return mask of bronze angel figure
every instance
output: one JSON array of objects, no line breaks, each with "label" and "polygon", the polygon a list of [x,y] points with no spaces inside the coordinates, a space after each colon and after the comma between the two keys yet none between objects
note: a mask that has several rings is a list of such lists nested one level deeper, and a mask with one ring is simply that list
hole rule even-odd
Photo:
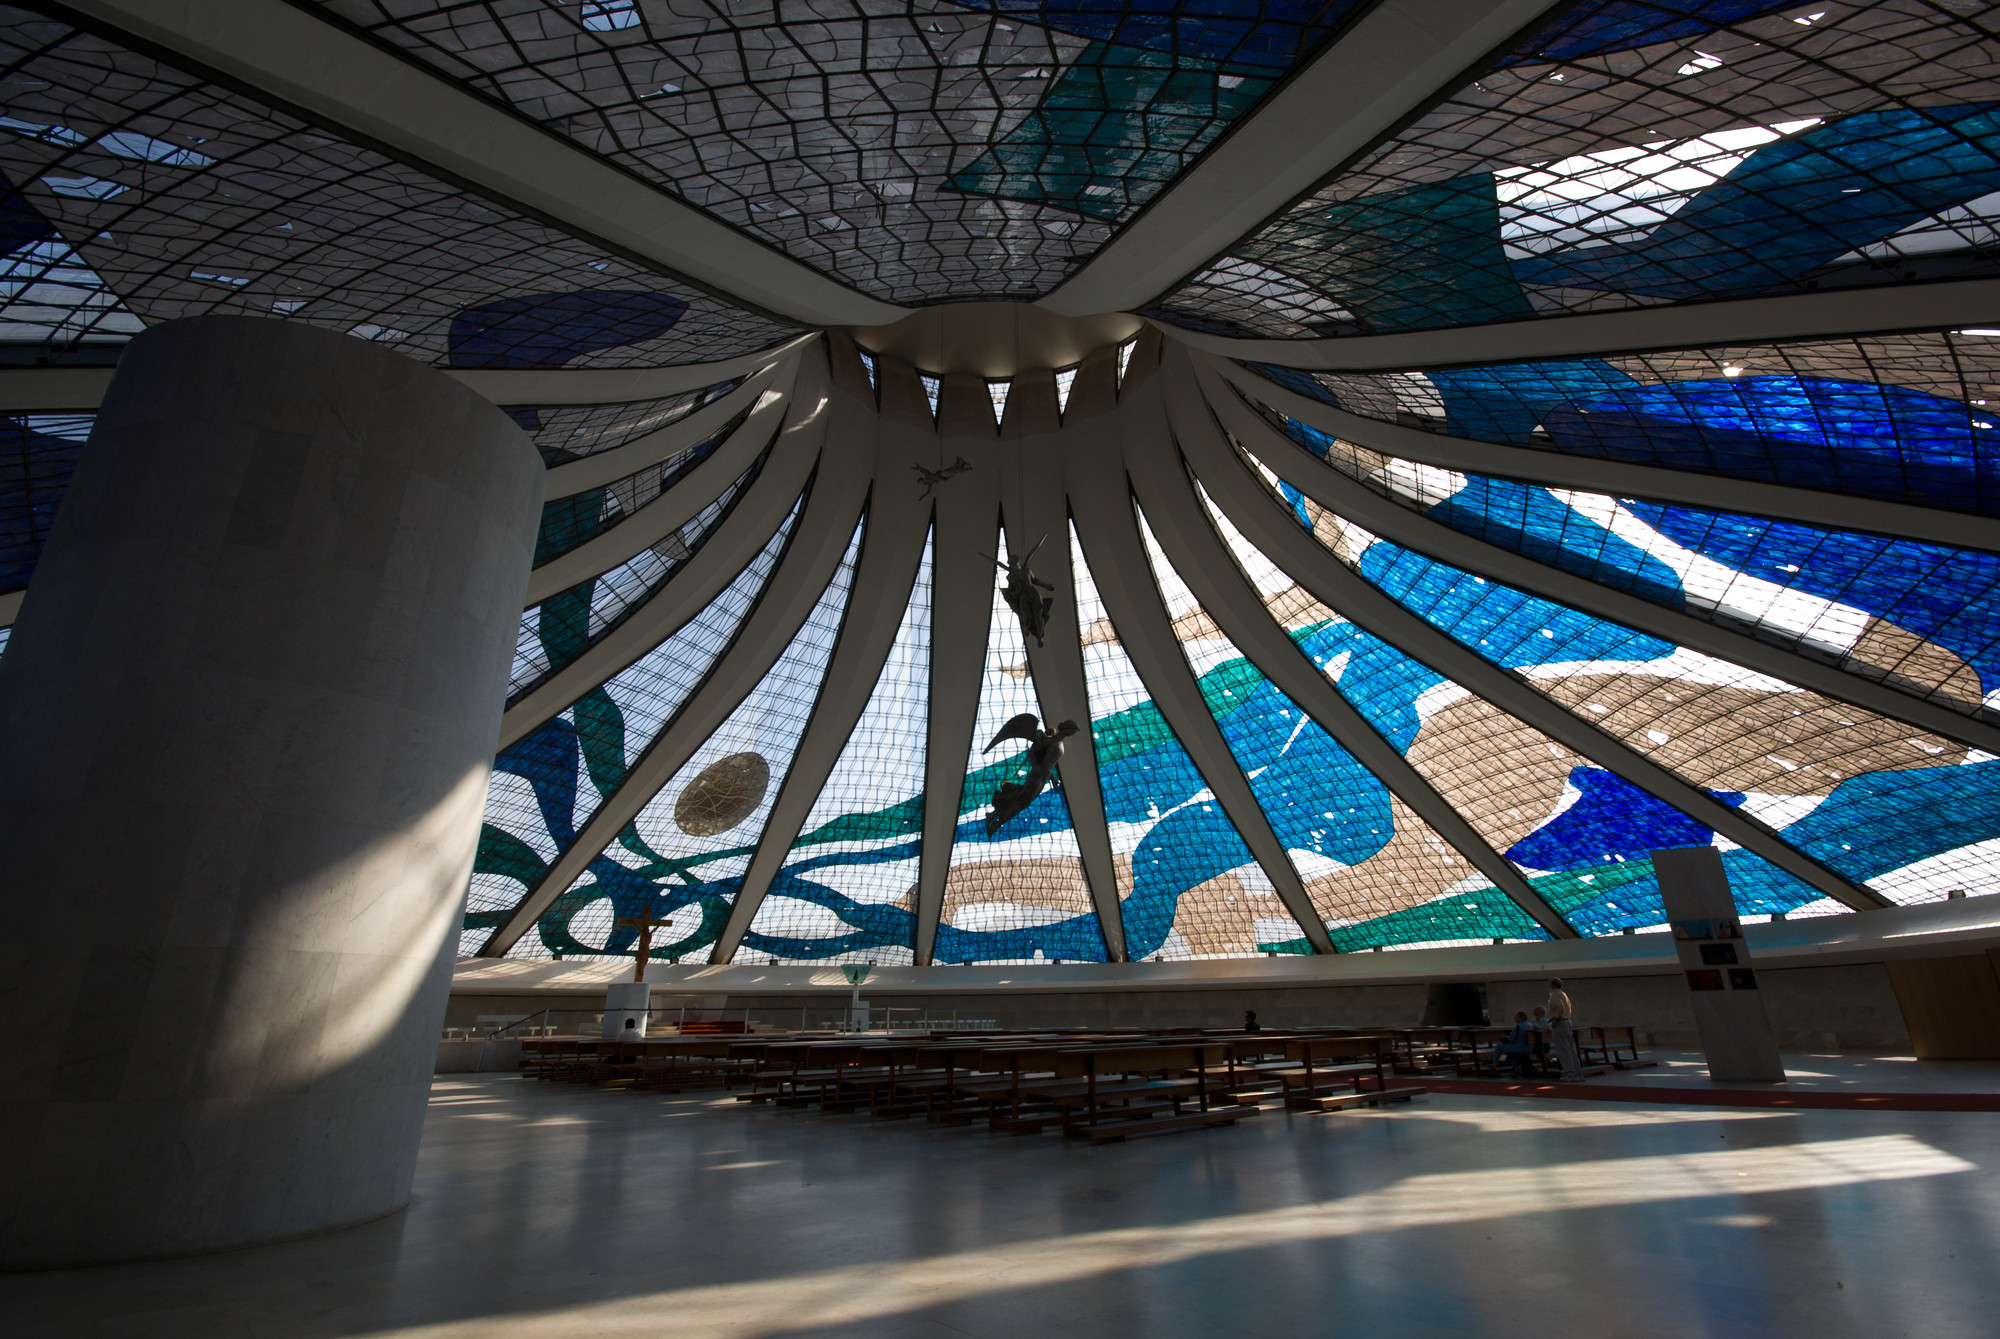
[{"label": "bronze angel figure", "polygon": [[1020,621],[1025,634],[1033,636],[1038,647],[1044,646],[1044,637],[1053,603],[1053,595],[1042,595],[1042,591],[1054,592],[1053,584],[1035,577],[1029,569],[1029,563],[1048,536],[1044,535],[1025,555],[1004,564],[995,559],[996,564],[1007,574],[1002,597]]},{"label": "bronze angel figure", "polygon": [[992,808],[986,820],[986,831],[989,836],[1018,815],[1050,784],[1063,753],[1063,741],[1079,729],[1074,721],[1066,719],[1047,733],[1038,729],[1038,717],[1032,713],[1022,713],[1007,721],[983,752],[989,752],[1006,739],[1025,739],[1029,745],[1025,755],[1030,770],[1022,780],[1001,783],[992,797]]},{"label": "bronze angel figure", "polygon": [[919,500],[928,499],[937,485],[972,469],[971,464],[960,454],[951,465],[934,471],[919,464],[912,464],[910,468],[918,474],[923,489]]}]

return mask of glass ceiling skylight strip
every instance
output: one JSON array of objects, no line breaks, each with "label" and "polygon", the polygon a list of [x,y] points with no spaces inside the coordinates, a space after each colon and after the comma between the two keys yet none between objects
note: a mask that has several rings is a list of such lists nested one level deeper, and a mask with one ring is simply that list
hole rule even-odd
[{"label": "glass ceiling skylight strip", "polygon": [[545,503],[535,558],[536,567],[545,564],[617,527],[682,480],[736,432],[751,413],[748,406],[709,437],[663,461],[657,462],[600,488],[549,500]]},{"label": "glass ceiling skylight strip", "polygon": [[27,587],[85,442],[94,423],[94,414],[18,415],[0,417],[0,594]]},{"label": "glass ceiling skylight strip", "polygon": [[[1233,557],[1272,613],[1341,694],[1494,849],[1503,852],[1548,821],[1574,767],[1583,763],[1530,727],[1362,631],[1303,591],[1223,516],[1203,491],[1203,501]],[[1320,737],[1327,760],[1347,782],[1353,822],[1341,840],[1358,844],[1355,861],[1339,849],[1321,852],[1358,868],[1341,872],[1336,890],[1359,872],[1378,870],[1377,887],[1359,908],[1341,908],[1346,943],[1369,947],[1385,929],[1421,943],[1482,942],[1490,938],[1543,938],[1546,933],[1387,788],[1309,720],[1297,727],[1293,747]],[[1178,600],[1194,599],[1169,566],[1155,566]],[[1259,688],[1295,714],[1297,706],[1265,680]],[[1584,918],[1583,933],[1603,932]],[[1185,643],[1192,659],[1203,642]],[[1237,672],[1264,678],[1244,663]],[[1523,868],[1532,884],[1539,871]]]},{"label": "glass ceiling skylight strip", "polygon": [[914,960],[916,893],[921,852],[929,697],[932,600],[932,544],[927,542],[906,613],[868,703],[747,931],[733,962],[817,961],[907,964]]},{"label": "glass ceiling skylight strip", "polygon": [[[1336,682],[1338,689],[1491,846],[1512,861],[1538,893],[1583,934],[1596,935],[1661,924],[1663,917],[1649,852],[1668,846],[1712,844],[1722,847],[1739,901],[1746,911],[1791,911],[1818,901],[1819,893],[1550,738],[1546,734],[1312,602],[1210,503],[1210,514],[1244,572],[1290,624],[1319,612],[1327,622],[1292,634]],[[1459,895],[1485,904],[1501,894],[1489,888]],[[1452,907],[1455,899],[1444,896],[1419,911]],[[1315,510],[1318,522],[1333,523],[1331,515]]]},{"label": "glass ceiling skylight strip", "polygon": [[[1024,742],[1004,739],[988,753],[987,746],[1014,716],[1031,712],[1045,728],[1020,626],[996,586],[991,609],[988,651],[934,956],[937,962],[1008,961],[1102,961],[1108,957],[1087,884],[1072,818],[1060,787],[1049,785],[1022,813],[989,834],[986,823],[993,794],[1000,784],[1027,774]],[[1003,565],[1008,559],[1003,533],[994,552]]]},{"label": "glass ceiling skylight strip", "polygon": [[[1969,879],[1977,854],[1946,854],[2000,838],[2000,804],[1973,785],[1987,780],[1990,756],[1774,679],[1460,571],[1335,521],[1352,567],[1436,627],[1659,765],[1754,817],[1829,867],[1898,901],[1930,900],[1943,892],[1931,873],[1940,866]],[[1927,816],[1903,821],[1924,829],[1897,842],[1877,844],[1870,827],[1879,822],[1884,789]]]},{"label": "glass ceiling skylight strip", "polygon": [[1243,957],[1264,953],[1311,953],[1310,943],[1157,707],[1118,639],[1072,526],[1070,541],[1092,728],[1116,868],[1128,954],[1134,961]]},{"label": "glass ceiling skylight strip", "polygon": [[731,379],[700,390],[660,399],[604,405],[572,406],[520,406],[506,410],[533,439],[546,464],[553,466],[615,448],[668,426],[734,390],[741,380]]},{"label": "glass ceiling skylight strip", "polygon": [[1836,663],[1849,672],[1973,713],[1981,708],[1988,692],[2000,693],[2000,554],[1571,490],[1558,490],[1428,466],[1360,448],[1278,415],[1286,432],[1331,465],[1403,505],[1464,533],[1617,590]]},{"label": "glass ceiling skylight strip", "polygon": [[[524,610],[510,682],[509,703],[518,700],[554,672],[574,662],[667,584],[677,574],[731,513],[768,458],[768,450],[726,492],[671,535],[608,572]],[[751,568],[774,561],[804,505],[806,494],[801,495]]]},{"label": "glass ceiling skylight strip", "polygon": [[[604,801],[623,781],[628,769],[693,692],[734,637],[778,564],[803,499],[758,555],[702,613],[635,664],[505,750],[495,758],[466,921],[467,930],[497,927],[541,879]],[[549,611],[552,601],[529,612]]]},{"label": "glass ceiling skylight strip", "polygon": [[1255,369],[1284,386],[1358,414],[1459,437],[2000,516],[2000,418],[1989,405],[2000,408],[2000,333],[1946,332],[1773,345],[1727,346],[1662,353],[1397,373],[1310,373],[1266,366]]},{"label": "glass ceiling skylight strip", "polygon": [[856,527],[843,561],[792,642],[726,721],[536,922],[536,936],[525,936],[508,952],[510,957],[630,952],[637,931],[615,924],[620,918],[673,916],[673,928],[655,934],[655,955],[675,959],[711,945],[725,925],[742,878],[807,723],[843,619],[866,521]]},{"label": "glass ceiling skylight strip", "polygon": [[[1141,518],[1153,570],[1182,648],[1202,687],[1204,700],[1341,951],[1375,947],[1487,942],[1494,938],[1543,938],[1543,932],[1507,898],[1492,886],[1241,653],[1183,582]],[[1290,630],[1316,664],[1328,664],[1314,641],[1345,622],[1327,614]]]},{"label": "glass ceiling skylight strip", "polygon": [[1316,194],[1234,248],[1232,256],[1171,296],[1167,308],[1189,319],[1283,337],[1437,328],[1573,312],[1993,273],[2000,204],[2000,46],[1967,7],[1906,1],[1825,6],[1818,21],[1799,23],[1797,7],[1746,0],[1707,4],[1599,0],[1572,8]]},{"label": "glass ceiling skylight strip", "polygon": [[596,153],[876,296],[899,302],[1018,297],[1047,291],[1262,97],[1360,7],[1356,0],[1286,0],[1252,9],[1175,4],[1149,7],[1023,6],[984,0],[897,7],[733,5],[725,12],[648,5],[581,7],[569,0],[519,0],[503,8],[419,1],[321,0],[324,8]]},{"label": "glass ceiling skylight strip", "polygon": [[137,324],[211,312],[295,319],[391,345],[421,361],[464,367],[641,366],[719,358],[776,345],[791,330],[685,287],[240,96],[34,14],[0,10],[0,53],[12,81],[0,133],[0,173],[15,221],[0,283],[0,323],[50,323],[63,310],[58,342],[127,338]]}]

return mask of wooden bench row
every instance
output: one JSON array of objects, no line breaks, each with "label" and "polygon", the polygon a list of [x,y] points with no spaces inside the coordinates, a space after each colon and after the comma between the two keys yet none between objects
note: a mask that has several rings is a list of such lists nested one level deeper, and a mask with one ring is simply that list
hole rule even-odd
[{"label": "wooden bench row", "polygon": [[1328,1111],[1362,1103],[1409,1099],[1423,1089],[1394,1080],[1394,1040],[1380,1034],[1213,1033],[1182,1029],[1172,1032],[973,1034],[881,1039],[799,1034],[740,1039],[687,1037],[626,1042],[534,1038],[523,1043],[523,1072],[537,1078],[672,1090],[702,1085],[739,1086],[738,1101],[895,1117],[924,1116],[941,1124],[983,1120],[993,1130],[1031,1132],[1057,1126],[1073,1137],[1101,1140],[1244,1119],[1273,1099],[1295,1109]]}]

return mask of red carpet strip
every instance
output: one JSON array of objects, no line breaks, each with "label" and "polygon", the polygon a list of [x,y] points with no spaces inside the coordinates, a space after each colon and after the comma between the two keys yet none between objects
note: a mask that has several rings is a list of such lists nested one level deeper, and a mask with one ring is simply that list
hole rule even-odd
[{"label": "red carpet strip", "polygon": [[1433,1092],[1491,1096],[1512,1096],[1599,1101],[1737,1107],[1917,1111],[1967,1111],[2000,1112],[2000,1093],[1902,1092],[1857,1092],[1780,1086],[1752,1089],[1587,1082],[1577,1083],[1425,1078],[1415,1080]]}]

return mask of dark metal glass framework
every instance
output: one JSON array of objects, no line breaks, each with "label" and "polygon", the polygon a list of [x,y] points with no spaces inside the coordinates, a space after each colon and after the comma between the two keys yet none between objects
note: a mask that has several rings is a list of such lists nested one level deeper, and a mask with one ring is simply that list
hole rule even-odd
[{"label": "dark metal glass framework", "polygon": [[[1248,220],[1219,259],[1162,270],[1134,221],[1219,143],[1247,156],[1278,134],[1259,109],[1365,19],[1416,2],[885,0],[802,7],[626,0],[328,0],[287,10],[442,87],[537,124],[559,152],[685,201],[863,294],[914,305],[1048,296],[1086,259],[1151,275],[1152,326],[1094,351],[1020,352],[1016,371],[914,362],[863,330],[798,335],[709,274],[700,285],[318,112],[295,116],[171,49],[12,6],[0,24],[0,653],[91,425],[89,377],[149,323],[211,312],[315,322],[475,379],[543,452],[550,484],[460,951],[527,958],[630,953],[629,917],[672,917],[656,956],[758,962],[1023,963],[1337,952],[1655,930],[1662,922],[1653,850],[1714,845],[1745,915],[1823,915],[2000,890],[2000,332],[1921,313],[2000,270],[2000,49],[1987,6],[1968,0],[1585,0],[1468,72],[1274,218]],[[1051,782],[1016,819],[988,826],[995,788],[1030,774],[1022,740],[990,741],[1019,714],[1078,727]],[[1048,636],[1036,637],[985,573],[1042,534]],[[1528,329],[1583,331],[1561,357],[1525,357],[1510,341]],[[1894,322],[1852,296],[1901,288]]]},{"label": "dark metal glass framework", "polygon": [[1763,0],[1587,0],[1494,62],[1436,106],[1166,300],[1161,314],[1205,327],[1290,337],[1439,328],[1578,312],[1993,274],[1999,257],[1993,223],[2000,215],[2000,51],[1981,4],[1903,0],[1776,5]]}]

